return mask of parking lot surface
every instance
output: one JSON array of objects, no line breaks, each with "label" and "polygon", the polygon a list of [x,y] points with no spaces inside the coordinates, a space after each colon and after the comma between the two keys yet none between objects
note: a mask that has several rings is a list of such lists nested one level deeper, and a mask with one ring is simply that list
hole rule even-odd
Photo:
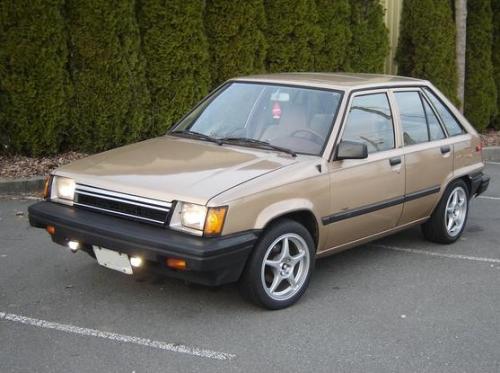
[{"label": "parking lot surface", "polygon": [[489,163],[485,171],[493,178],[486,194],[472,201],[468,224],[461,240],[449,247],[425,242],[417,228],[318,261],[309,289],[297,305],[281,311],[264,311],[241,299],[235,285],[213,289],[185,284],[181,281],[155,276],[136,278],[103,268],[84,253],[73,254],[50,241],[48,234],[29,227],[26,210],[33,200],[0,199],[0,372],[152,372],[161,371],[220,372],[224,371],[355,372],[500,372],[500,164]]}]

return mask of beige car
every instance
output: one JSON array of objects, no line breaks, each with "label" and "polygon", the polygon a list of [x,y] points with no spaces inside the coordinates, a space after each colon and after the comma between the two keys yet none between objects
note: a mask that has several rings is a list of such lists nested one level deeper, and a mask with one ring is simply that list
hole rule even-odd
[{"label": "beige car", "polygon": [[307,288],[316,258],[326,256],[416,225],[421,225],[424,237],[434,242],[453,243],[464,231],[470,199],[486,190],[490,179],[482,173],[483,165],[479,136],[457,109],[428,81],[384,75],[293,73],[243,77],[226,82],[190,112],[166,135],[98,154],[57,169],[48,179],[45,200],[29,207],[30,225],[48,230],[53,241],[74,251],[84,251],[96,258],[99,264],[129,274],[144,271],[155,271],[192,282],[215,285],[238,281],[244,294],[256,303],[271,309],[283,308],[296,302]]}]

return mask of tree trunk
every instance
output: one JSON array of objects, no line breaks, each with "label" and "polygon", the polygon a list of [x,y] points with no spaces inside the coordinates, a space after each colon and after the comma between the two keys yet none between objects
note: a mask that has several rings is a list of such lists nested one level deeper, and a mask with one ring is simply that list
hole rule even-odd
[{"label": "tree trunk", "polygon": [[460,110],[463,111],[464,103],[464,94],[465,72],[466,35],[467,6],[467,0],[455,0],[455,12],[456,34],[456,50],[457,72],[458,78],[457,95],[460,101]]}]

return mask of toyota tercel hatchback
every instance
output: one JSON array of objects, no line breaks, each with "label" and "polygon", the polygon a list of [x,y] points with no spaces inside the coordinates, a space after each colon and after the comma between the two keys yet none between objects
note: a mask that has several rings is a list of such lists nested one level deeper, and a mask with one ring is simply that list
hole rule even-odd
[{"label": "toyota tercel hatchback", "polygon": [[306,290],[317,259],[419,224],[426,239],[446,245],[457,240],[465,228],[470,198],[481,193],[488,187],[489,178],[483,172],[480,137],[458,110],[428,81],[384,75],[293,73],[244,77],[228,81],[207,97],[165,135],[98,154],[57,169],[48,179],[45,200],[29,207],[30,224],[49,231],[53,241],[75,251],[85,251],[106,267],[130,274],[140,271],[155,271],[191,282],[214,285],[238,281],[243,293],[254,302],[271,309],[283,308],[296,302]]}]

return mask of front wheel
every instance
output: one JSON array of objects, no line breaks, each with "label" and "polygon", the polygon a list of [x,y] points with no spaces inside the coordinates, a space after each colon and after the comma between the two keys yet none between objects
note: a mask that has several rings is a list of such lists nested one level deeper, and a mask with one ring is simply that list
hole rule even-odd
[{"label": "front wheel", "polygon": [[283,220],[267,230],[255,248],[253,253],[248,262],[240,283],[240,288],[243,294],[254,302],[269,309],[279,309],[287,307],[296,302],[306,290],[314,264],[315,253],[313,240],[307,229],[297,222],[290,220]]},{"label": "front wheel", "polygon": [[468,188],[464,181],[459,179],[450,184],[443,195],[438,205],[428,221],[422,225],[422,231],[425,238],[433,242],[448,244],[456,241],[463,233],[468,215],[469,199],[469,195]]}]

